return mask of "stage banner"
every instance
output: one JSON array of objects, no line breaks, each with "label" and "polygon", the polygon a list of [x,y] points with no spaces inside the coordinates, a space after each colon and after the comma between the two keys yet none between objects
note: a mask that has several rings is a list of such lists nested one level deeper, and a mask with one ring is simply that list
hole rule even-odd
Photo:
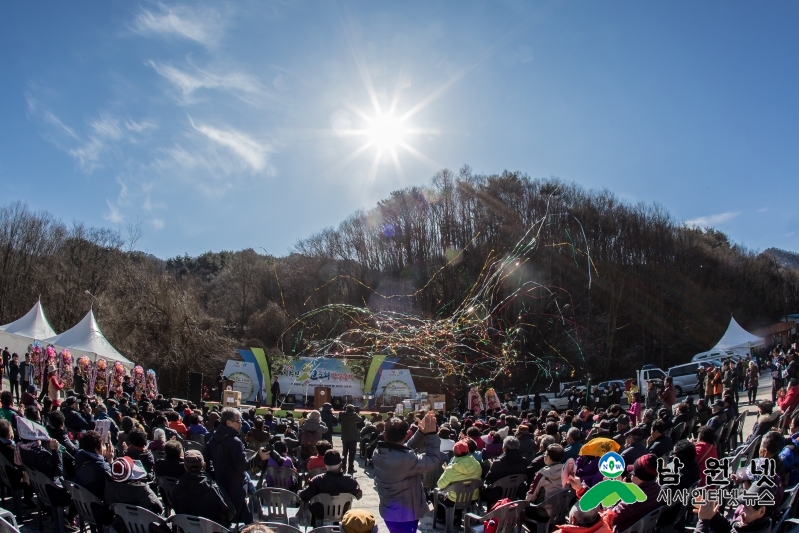
[{"label": "stage banner", "polygon": [[376,381],[375,379],[381,366],[383,362],[387,357],[386,355],[374,355],[371,362],[366,378],[364,386],[364,391],[372,391],[374,385]]},{"label": "stage banner", "polygon": [[[238,349],[237,351],[244,361],[252,364],[256,366],[257,372],[257,378],[258,376],[256,395],[260,391],[262,403],[264,402],[265,394],[265,388],[264,377],[260,369],[260,366],[253,352],[249,350]],[[242,398],[243,401],[247,401],[245,400]]]},{"label": "stage banner", "polygon": [[251,347],[250,350],[253,354],[262,374],[262,384],[264,392],[264,396],[261,397],[266,399],[264,403],[271,404],[271,377],[264,350],[260,348]]},{"label": "stage banner", "polygon": [[376,391],[376,396],[382,396],[385,398],[390,398],[397,397],[405,399],[412,399],[416,397],[416,391],[410,371],[407,369],[392,369],[388,370],[383,370]]},{"label": "stage banner", "polygon": [[323,357],[315,358],[302,358],[294,359],[284,367],[282,374],[278,375],[281,393],[292,395],[297,394],[307,396],[313,396],[315,386],[330,387],[332,396],[352,396],[354,401],[363,401],[363,383],[345,363],[342,359],[327,358]]},{"label": "stage banner", "polygon": [[254,402],[260,389],[260,371],[255,363],[244,361],[228,360],[224,369],[224,375],[233,382],[232,389],[241,393],[241,400],[244,402]]},{"label": "stage banner", "polygon": [[374,358],[371,366],[370,364],[370,375],[374,368],[374,374],[370,379],[367,375],[367,382],[364,390],[370,392],[372,396],[368,403],[368,408],[373,408],[376,402],[376,391],[377,387],[380,382],[383,372],[391,369],[400,359],[396,357],[388,357],[383,355],[374,357],[380,362],[376,366]]}]

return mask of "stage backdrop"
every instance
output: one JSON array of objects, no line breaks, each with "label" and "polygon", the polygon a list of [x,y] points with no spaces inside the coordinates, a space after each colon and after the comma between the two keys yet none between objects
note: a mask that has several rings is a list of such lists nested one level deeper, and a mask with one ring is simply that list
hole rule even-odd
[{"label": "stage backdrop", "polygon": [[363,397],[363,382],[355,376],[342,359],[322,358],[297,358],[284,368],[283,374],[278,375],[278,381],[280,385],[281,394],[296,394],[313,396],[315,387],[319,386],[330,387],[332,396],[350,396],[361,401]]},{"label": "stage backdrop", "polygon": [[400,397],[404,399],[411,399],[416,397],[416,391],[410,371],[407,369],[391,369],[381,371],[380,380],[376,389],[376,395],[385,397]]},{"label": "stage backdrop", "polygon": [[255,363],[243,361],[232,360],[228,360],[224,369],[224,375],[234,382],[232,386],[233,390],[241,392],[241,400],[244,402],[254,402],[261,387],[261,383],[260,372]]}]

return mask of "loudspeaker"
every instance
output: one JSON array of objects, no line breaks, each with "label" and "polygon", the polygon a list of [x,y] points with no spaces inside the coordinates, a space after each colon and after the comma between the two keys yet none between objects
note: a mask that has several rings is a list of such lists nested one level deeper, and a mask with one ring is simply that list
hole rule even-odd
[{"label": "loudspeaker", "polygon": [[281,405],[281,409],[288,411],[291,411],[295,409],[295,403],[287,402],[283,402]]},{"label": "loudspeaker", "polygon": [[191,402],[198,404],[202,401],[203,373],[189,372],[187,399]]},{"label": "loudspeaker", "polygon": [[381,406],[379,412],[384,413],[386,413],[394,411],[394,407],[388,406]]}]

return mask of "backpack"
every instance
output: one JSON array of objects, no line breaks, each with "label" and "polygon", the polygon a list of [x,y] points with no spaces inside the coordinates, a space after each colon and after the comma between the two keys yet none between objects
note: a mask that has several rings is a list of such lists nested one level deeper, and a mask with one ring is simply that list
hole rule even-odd
[{"label": "backpack", "polygon": [[301,450],[301,454],[311,456],[316,454],[316,443],[320,440],[316,431],[310,431],[306,430],[302,432],[300,438]]}]

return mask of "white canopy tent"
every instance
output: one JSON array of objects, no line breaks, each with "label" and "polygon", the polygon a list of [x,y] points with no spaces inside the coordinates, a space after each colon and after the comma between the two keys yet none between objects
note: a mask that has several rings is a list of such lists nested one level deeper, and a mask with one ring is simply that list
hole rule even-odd
[{"label": "white canopy tent", "polygon": [[72,328],[58,335],[44,340],[42,345],[53,344],[58,352],[65,348],[69,349],[74,361],[84,354],[94,362],[99,358],[104,358],[112,363],[118,361],[128,368],[132,368],[134,364],[117,351],[103,335],[95,318],[91,309],[84,318]]},{"label": "white canopy tent", "polygon": [[0,326],[0,348],[8,347],[10,352],[19,354],[21,359],[30,344],[38,340],[44,345],[44,339],[52,337],[56,335],[56,333],[45,316],[40,300],[22,317],[15,321],[5,325]]},{"label": "white canopy tent", "polygon": [[743,356],[753,346],[760,346],[764,344],[764,339],[748,332],[738,324],[731,315],[730,322],[726,331],[722,337],[711,350],[697,354],[692,359],[692,361],[707,359],[711,359],[717,356],[724,357],[728,355],[736,355]]}]

